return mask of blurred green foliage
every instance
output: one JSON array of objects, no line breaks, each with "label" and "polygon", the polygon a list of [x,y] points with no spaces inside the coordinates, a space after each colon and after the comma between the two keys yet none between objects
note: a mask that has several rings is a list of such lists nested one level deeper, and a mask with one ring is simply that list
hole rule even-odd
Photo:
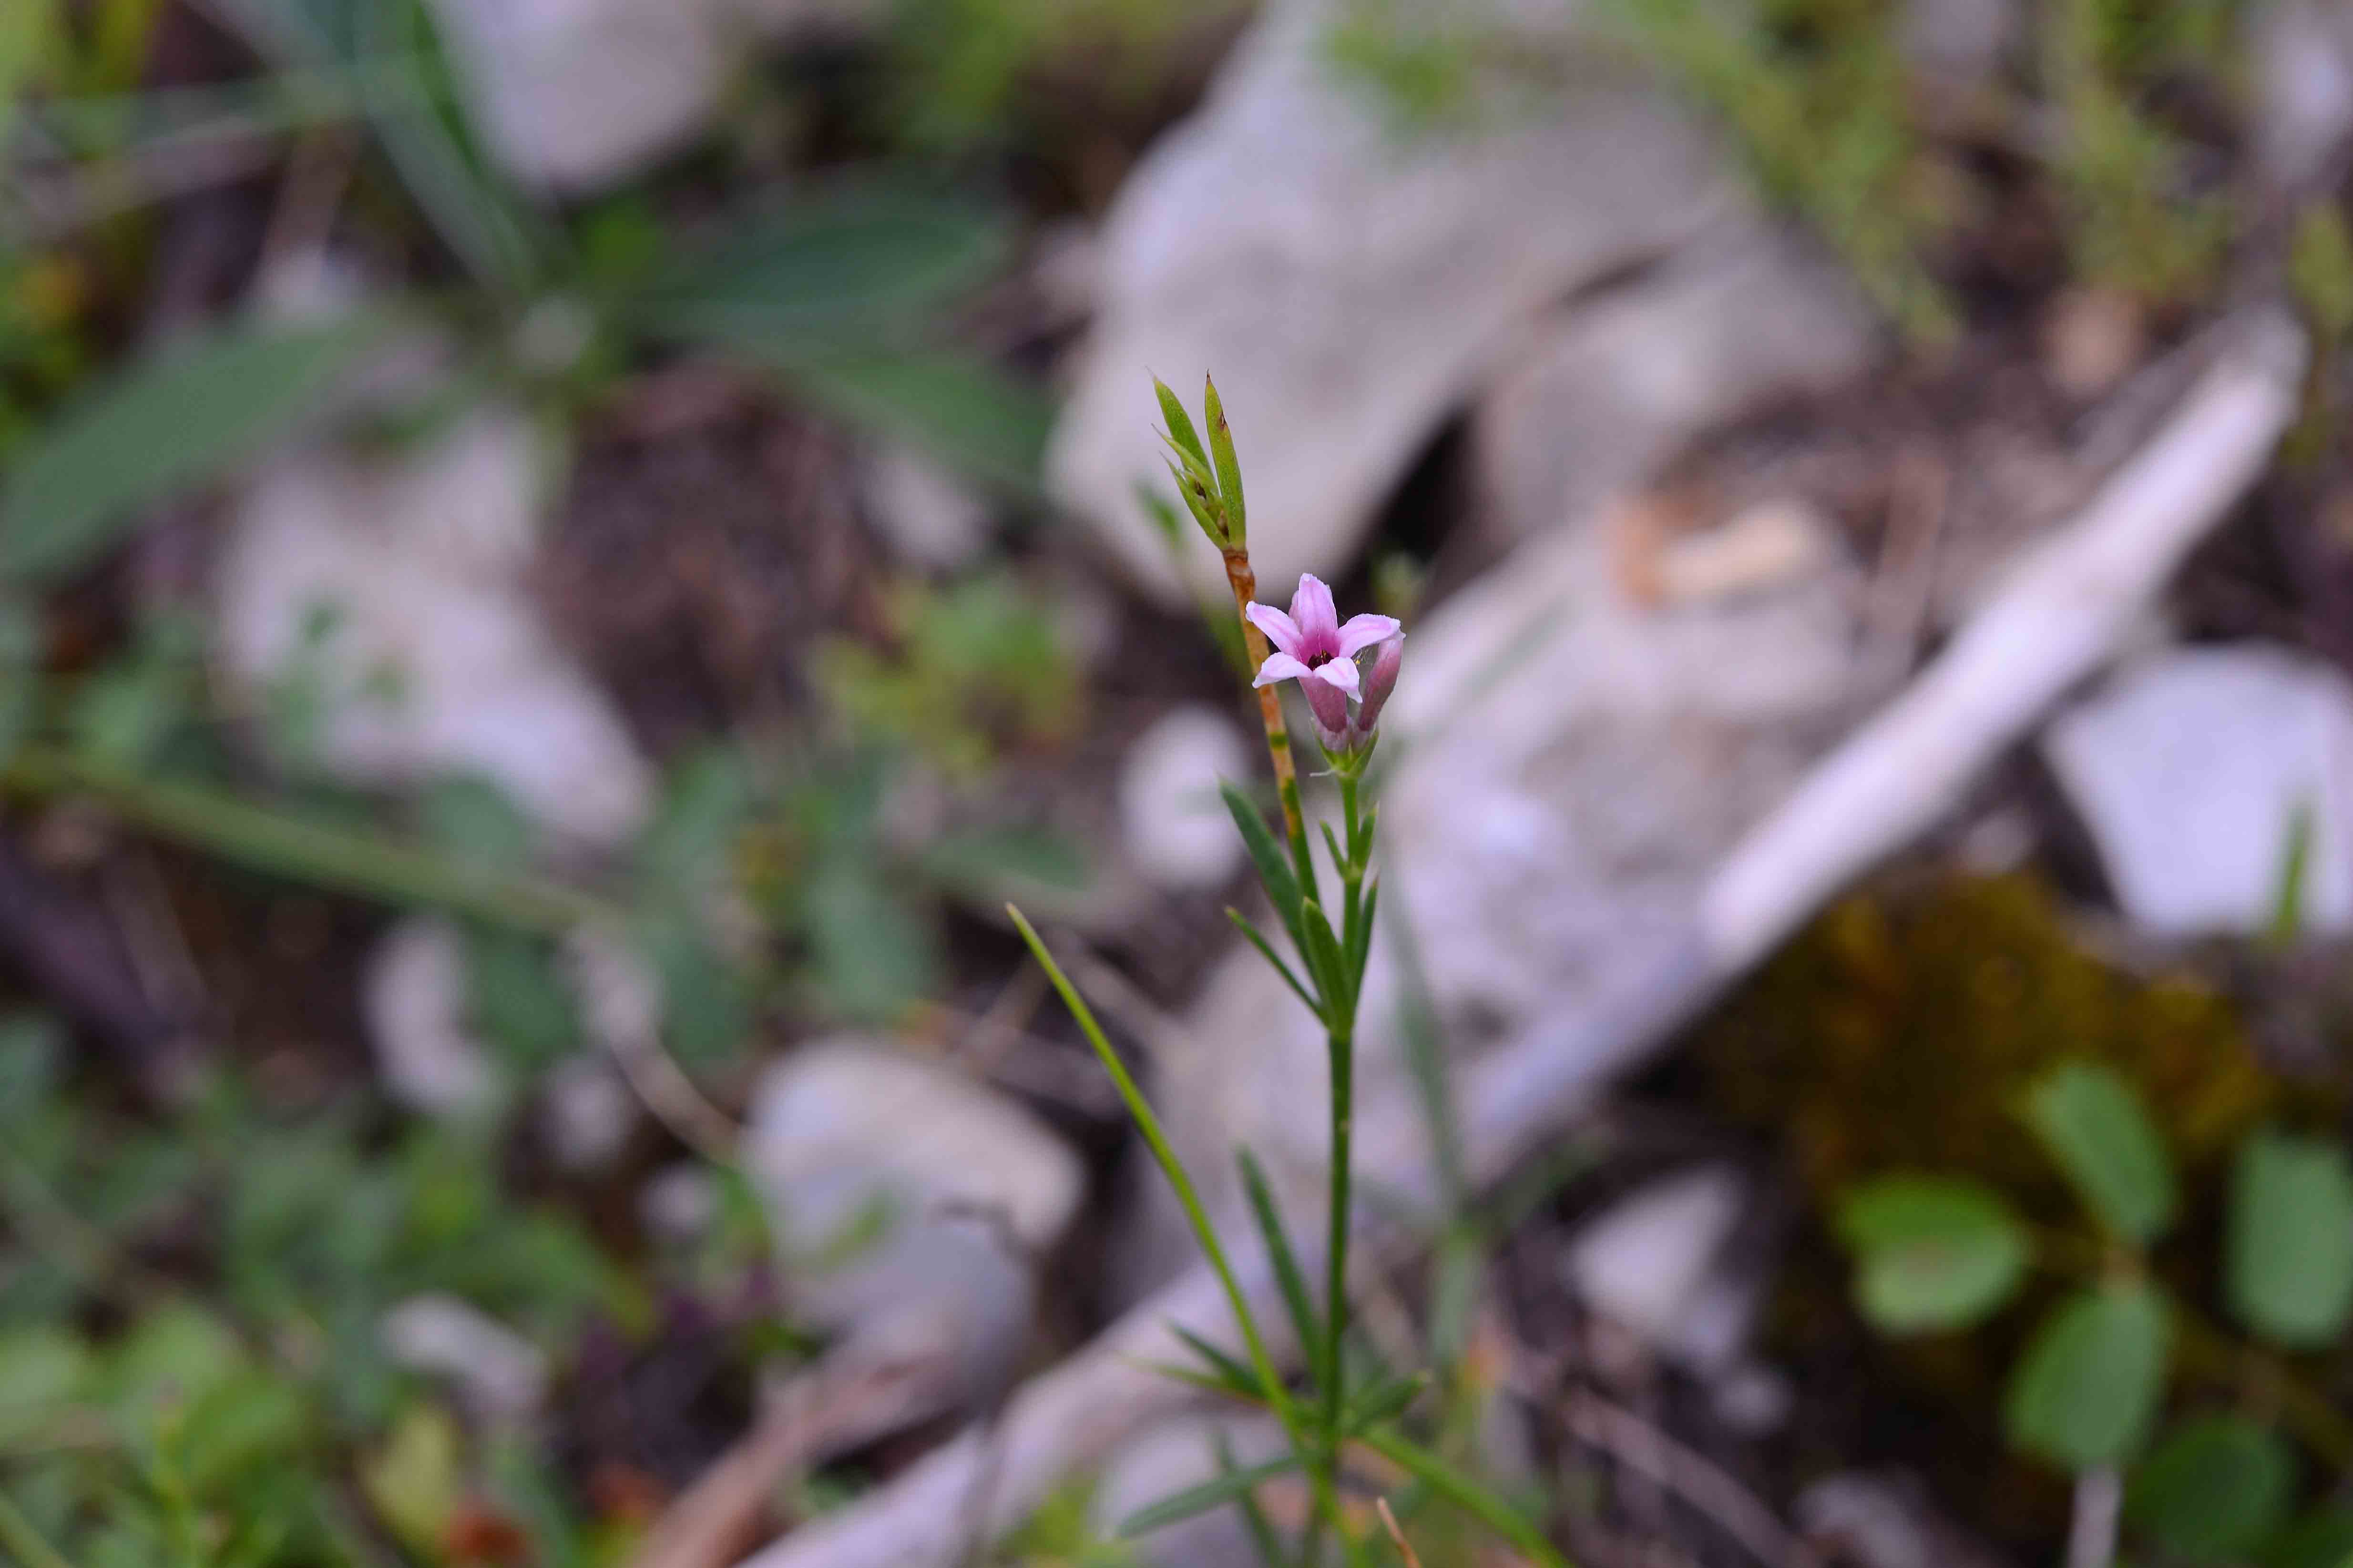
[{"label": "blurred green foliage", "polygon": [[1959,327],[1954,306],[1931,274],[1927,259],[1950,223],[1939,187],[1924,159],[1924,140],[1910,106],[1911,85],[1897,36],[1903,8],[1894,0],[1769,0],[1754,6],[1721,6],[1705,0],[1625,0],[1641,40],[1729,128],[1767,195],[1810,220],[1852,267],[1864,288],[1904,331],[1919,341],[1948,341]]},{"label": "blurred green foliage", "polygon": [[[1703,0],[1617,0],[1596,14],[1606,36],[1624,43],[1627,65],[1654,62],[1723,123],[1765,195],[1817,227],[1893,322],[1917,344],[1949,344],[1963,325],[1950,264],[1990,210],[1968,163],[1973,143],[2024,161],[2031,182],[2044,188],[2072,280],[2122,293],[2160,312],[2186,308],[2212,287],[2240,217],[2211,122],[2182,107],[2235,103],[2242,6],[2234,0],[2057,0],[2027,8],[2032,34],[1997,64],[1992,79],[1960,96],[1905,56],[1907,8],[1894,0],[1766,0],[1731,6]],[[1336,64],[1371,87],[1405,123],[1426,131],[1464,127],[1571,78],[1538,68],[1543,49],[1508,33],[1502,9],[1413,7],[1388,0],[1350,0],[1333,24],[1329,50]]]},{"label": "blurred green foliage", "polygon": [[860,731],[910,747],[961,784],[977,781],[1009,750],[1054,745],[1077,732],[1083,720],[1083,688],[1050,602],[1008,574],[992,572],[941,588],[915,579],[901,580],[885,594],[881,608],[887,635],[897,647],[895,658],[879,654],[864,643],[839,639],[821,651],[817,665],[818,682],[837,709]]},{"label": "blurred green foliage", "polygon": [[[1856,1301],[1866,1319],[1889,1335],[1967,1330],[1988,1320],[2022,1294],[2028,1260],[2068,1283],[2026,1338],[2008,1378],[2002,1416],[2011,1444],[2042,1462],[2076,1472],[2128,1465],[2126,1522],[2163,1553],[2189,1561],[2266,1561],[2337,1516],[2324,1493],[2298,1521],[2299,1442],[2331,1473],[2353,1461],[2353,1424],[2328,1396],[2325,1368],[2282,1364],[2259,1344],[2295,1352],[2326,1349],[2353,1325],[2353,1164],[2341,1142],[2262,1130],[2243,1141],[2232,1171],[2219,1288],[2210,1273],[2188,1291],[2168,1289],[2152,1256],[2176,1227],[2177,1174],[2147,1106],[2118,1070],[2070,1057],[2034,1080],[2018,1101],[2020,1117],[2073,1191],[2075,1225],[2031,1228],[1996,1189],[1969,1176],[1902,1173],[1874,1177],[1845,1196],[1841,1237],[1856,1258]],[[2232,1403],[2223,1412],[2197,1406],[2158,1436],[2172,1385],[2191,1379]],[[2219,1300],[2252,1342],[2241,1342],[2207,1321],[2205,1300]]]},{"label": "blurred green foliage", "polygon": [[[422,1515],[414,1505],[405,1519],[379,1486],[387,1451],[414,1481],[418,1424],[439,1422],[455,1450],[459,1439],[429,1385],[387,1359],[378,1325],[393,1304],[424,1291],[449,1292],[493,1314],[543,1345],[565,1345],[591,1321],[649,1326],[648,1289],[562,1211],[515,1197],[496,1138],[459,1129],[410,1128],[388,1137],[361,1094],[294,1114],[269,1109],[233,1077],[215,1078],[174,1122],[132,1117],[72,1080],[61,1032],[34,1014],[0,1020],[0,1489],[35,1534],[78,1564],[284,1565],[380,1561],[379,1523],[404,1536]],[[503,1489],[478,1458],[500,1438],[487,1430],[463,1441],[463,1494],[487,1505]],[[424,1543],[420,1560],[443,1561],[444,1537]]]},{"label": "blurred green foliage", "polygon": [[1124,118],[1167,90],[1172,73],[1182,68],[1182,41],[1248,10],[1250,0],[1205,0],[1204,4],[1176,5],[1162,0],[900,0],[893,10],[889,80],[881,100],[892,134],[914,149],[935,153],[1004,147],[1021,141],[1024,127],[1055,89],[1087,99],[1097,115]]},{"label": "blurred green foliage", "polygon": [[2046,7],[2041,58],[2045,90],[2061,117],[2063,142],[2054,163],[2068,204],[2066,230],[2074,265],[2084,278],[2160,308],[2187,306],[2212,287],[2231,238],[2235,214],[2227,190],[2194,176],[2189,142],[2150,106],[2158,88],[2183,79],[2203,79],[2211,89],[2228,90],[2242,9],[2235,0],[2056,0]]},{"label": "blurred green foliage", "polygon": [[2247,1132],[2284,1100],[2226,998],[2187,972],[2139,977],[2112,968],[2081,948],[2047,888],[2031,877],[1926,879],[1841,900],[1774,958],[1702,1032],[1696,1046],[1715,1102],[1743,1123],[1780,1132],[1809,1189],[1825,1201],[1861,1179],[1902,1165],[1965,1169],[2035,1197],[2038,1212],[2053,1213],[2065,1198],[2055,1173],[2013,1109],[2017,1088],[2066,1056],[2115,1066],[2147,1094],[2166,1144],[2200,1179],[2211,1173]]}]

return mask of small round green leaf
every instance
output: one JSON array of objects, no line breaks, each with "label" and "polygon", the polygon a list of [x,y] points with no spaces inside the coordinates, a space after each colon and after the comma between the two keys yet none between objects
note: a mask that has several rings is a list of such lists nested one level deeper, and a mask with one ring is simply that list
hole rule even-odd
[{"label": "small round green leaf", "polygon": [[2139,1283],[2116,1283],[2077,1293],[2060,1305],[2039,1327],[2012,1373],[2005,1406],[2006,1427],[2015,1446],[2056,1464],[2076,1470],[2116,1462],[2131,1455],[2144,1440],[2165,1385],[2169,1332],[2167,1305],[2153,1289]]},{"label": "small round green leaf", "polygon": [[2174,1175],[2164,1144],[2138,1094],[2110,1068],[2079,1061],[2061,1065],[2032,1086],[2024,1106],[2024,1118],[2099,1222],[2114,1236],[2144,1246],[2162,1234],[2175,1215],[2177,1194]]},{"label": "small round green leaf", "polygon": [[2253,1137],[2242,1151],[2236,1168],[2227,1244],[2227,1296],[2232,1311],[2249,1329],[2284,1346],[2301,1349],[2327,1343],[2353,1321],[2353,1165],[2343,1148],[2330,1142],[2267,1132]]},{"label": "small round green leaf", "polygon": [[1857,1257],[1855,1289],[1859,1308],[1874,1325],[1892,1333],[1963,1328],[2000,1308],[2014,1290],[2028,1261],[2029,1248],[2024,1231],[1998,1194],[1968,1181],[1920,1176],[1893,1176],[1872,1183],[1849,1194],[1839,1216],[1840,1235]]},{"label": "small round green leaf", "polygon": [[2296,1477],[2294,1452],[2275,1430],[2237,1415],[2220,1415],[2191,1419],[2174,1428],[2133,1476],[2126,1499],[2127,1519],[2169,1552],[2198,1560],[2236,1557],[2264,1542],[2281,1529],[2292,1505]]}]

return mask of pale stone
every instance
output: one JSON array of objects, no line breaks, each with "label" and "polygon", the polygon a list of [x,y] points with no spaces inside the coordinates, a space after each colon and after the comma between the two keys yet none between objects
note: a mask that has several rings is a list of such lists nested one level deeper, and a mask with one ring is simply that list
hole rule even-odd
[{"label": "pale stone", "polygon": [[800,1046],[766,1073],[755,1092],[744,1142],[745,1161],[770,1203],[795,1310],[807,1321],[828,1331],[941,1339],[956,1362],[962,1392],[976,1396],[1015,1366],[1035,1308],[1034,1262],[1062,1236],[1083,1194],[1083,1173],[1074,1152],[1021,1107],[950,1070],[871,1040],[844,1035]]},{"label": "pale stone", "polygon": [[390,1095],[410,1110],[438,1115],[479,1114],[495,1102],[500,1083],[491,1058],[470,1026],[466,965],[462,939],[454,926],[440,919],[410,918],[395,926],[372,950],[363,981],[361,1003],[380,1071]]},{"label": "pale stone", "polygon": [[1748,1206],[1746,1184],[1737,1173],[1723,1167],[1706,1167],[1656,1181],[1620,1200],[1580,1231],[1564,1259],[1565,1280],[1588,1305],[1641,1338],[1654,1352],[1691,1356],[1705,1364],[1724,1364],[1746,1324],[1726,1330],[1726,1314],[1738,1315],[1723,1299],[1710,1300],[1719,1258]]},{"label": "pale stone", "polygon": [[2044,752],[2093,836],[2122,909],[2137,925],[2167,937],[2266,931],[2274,918],[2299,812],[2310,825],[2299,921],[2307,931],[2339,932],[2353,925],[2353,683],[2329,665],[2270,646],[2179,648],[2147,659],[2052,723],[2044,739]]},{"label": "pale stone", "polygon": [[272,465],[243,500],[217,576],[214,646],[224,672],[258,704],[270,682],[301,673],[316,681],[329,703],[316,760],[353,784],[408,785],[468,773],[490,778],[530,816],[565,837],[607,846],[628,837],[649,810],[652,776],[611,703],[547,633],[522,580],[533,548],[544,467],[533,427],[519,413],[492,409],[473,416],[423,450],[379,464],[332,450],[294,455]]},{"label": "pale stone", "polygon": [[1172,709],[1134,741],[1123,760],[1119,780],[1119,813],[1127,856],[1148,879],[1166,889],[1182,891],[1221,886],[1240,869],[1246,850],[1219,795],[1220,781],[1247,779],[1250,758],[1236,723],[1226,714],[1200,704]]},{"label": "pale stone", "polygon": [[968,488],[916,450],[893,443],[871,455],[862,465],[860,485],[866,516],[895,556],[912,565],[933,571],[948,571],[970,563],[987,544],[991,531],[988,507]]},{"label": "pale stone", "polygon": [[386,1313],[379,1330],[386,1353],[396,1364],[421,1373],[451,1379],[475,1414],[492,1420],[513,1421],[532,1415],[543,1402],[549,1374],[545,1356],[538,1348],[502,1323],[457,1297],[436,1293],[407,1298]]},{"label": "pale stone", "polygon": [[[1334,70],[1325,40],[1338,10],[1330,0],[1290,0],[1270,6],[1223,67],[1198,111],[1152,148],[1124,185],[1103,228],[1100,312],[1048,454],[1049,484],[1062,503],[1096,528],[1120,566],[1172,608],[1187,601],[1165,540],[1134,498],[1139,480],[1166,489],[1151,374],[1198,402],[1204,371],[1215,374],[1240,449],[1261,582],[1285,584],[1304,570],[1338,576],[1386,494],[1443,420],[1558,300],[1614,271],[1661,255],[1738,204],[1697,127],[1629,72],[1567,71],[1542,109],[1498,115],[1473,130],[1401,135],[1369,88]],[[1567,7],[1548,4],[1496,13],[1514,47],[1567,49]],[[1203,587],[1218,586],[1212,552],[1193,551]]]},{"label": "pale stone", "polygon": [[1830,390],[1869,365],[1878,339],[1852,282],[1784,239],[1746,229],[1715,234],[1633,283],[1560,308],[1535,324],[1475,405],[1470,430],[1478,483],[1504,534],[1514,537],[1547,532],[1650,482],[1695,433],[1785,398]]},{"label": "pale stone", "polygon": [[1768,590],[1818,571],[1835,559],[1840,550],[1834,526],[1813,504],[1796,498],[1776,498],[1746,509],[1715,528],[1676,539],[1660,552],[1655,567],[1662,596],[1670,603],[1699,603]]}]

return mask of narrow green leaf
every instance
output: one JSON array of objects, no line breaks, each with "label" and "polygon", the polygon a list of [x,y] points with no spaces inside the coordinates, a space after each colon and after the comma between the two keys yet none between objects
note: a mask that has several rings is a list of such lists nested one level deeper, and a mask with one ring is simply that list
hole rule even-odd
[{"label": "narrow green leaf", "polygon": [[2172,1222],[2177,1205],[2176,1179],[2161,1138],[2137,1093],[2112,1069],[2077,1060],[2058,1066],[2033,1086],[2024,1101],[2023,1117],[2096,1218],[2114,1237],[2142,1247],[2158,1238]]},{"label": "narrow green leaf", "polygon": [[1255,1388],[1256,1379],[1250,1369],[1196,1332],[1178,1324],[1171,1323],[1168,1329],[1222,1379],[1232,1384],[1247,1397],[1260,1397]]},{"label": "narrow green leaf", "polygon": [[[1246,1488],[1237,1495],[1237,1504],[1262,1568],[1285,1568],[1285,1558],[1273,1526],[1259,1502],[1254,1489]],[[1228,1434],[1220,1427],[1213,1434],[1213,1450],[1220,1476],[1237,1475],[1240,1468],[1234,1458]]]},{"label": "narrow green leaf", "polygon": [[1363,902],[1349,957],[1349,972],[1360,984],[1368,963],[1369,952],[1378,905],[1379,885],[1377,880],[1366,883],[1363,896]]},{"label": "narrow green leaf", "polygon": [[1302,904],[1301,925],[1305,940],[1304,957],[1319,994],[1335,998],[1346,998],[1352,994],[1342,952],[1322,905],[1312,898]]},{"label": "narrow green leaf", "polygon": [[2006,1427],[2015,1445],[2057,1465],[2079,1470],[2126,1459],[2141,1445],[2157,1411],[2166,1381],[2170,1331],[2167,1305],[2154,1289],[2138,1282],[2121,1282],[2077,1292],[2054,1310],[2039,1327],[2013,1371],[2005,1403]]},{"label": "narrow green leaf", "polygon": [[[431,16],[417,0],[385,0],[343,8],[355,24],[349,50],[334,65],[364,106],[371,128],[406,190],[453,254],[483,284],[518,298],[528,291],[540,270],[543,227],[487,159],[460,113],[460,99]],[[387,72],[375,68],[387,59],[408,62],[406,71]]]},{"label": "narrow green leaf", "polygon": [[710,340],[710,346],[747,364],[776,373],[792,390],[830,413],[911,442],[944,462],[1024,495],[1034,491],[1051,411],[1044,398],[1028,384],[1012,380],[987,363],[944,350],[831,349],[782,334],[744,334]]},{"label": "narrow green leaf", "polygon": [[1154,385],[1166,427],[1165,434],[1169,443],[1179,454],[1191,459],[1205,475],[1209,471],[1209,459],[1190,418],[1177,395],[1155,376]]},{"label": "narrow green leaf", "polygon": [[1878,1327],[1891,1333],[1964,1328],[1999,1309],[2018,1287],[2030,1256],[2025,1232],[1998,1194],[1979,1184],[1957,1179],[1898,1175],[1877,1180],[1847,1194],[1838,1217],[1839,1234],[1857,1258],[1855,1290],[1859,1309]]},{"label": "narrow green leaf", "polygon": [[1006,912],[1070,1011],[1111,1078],[1177,1199],[1223,1292],[1250,1353],[1250,1364],[1265,1399],[1297,1449],[1305,1442],[1300,1416],[1269,1354],[1218,1234],[1184,1165],[1170,1144],[1157,1117],[1106,1038],[1093,1015],[1032,926],[1015,905],[1007,904]]},{"label": "narrow green leaf", "polygon": [[1361,1434],[1357,1439],[1409,1471],[1435,1493],[1478,1520],[1543,1568],[1568,1568],[1566,1561],[1536,1527],[1493,1493],[1434,1454],[1409,1441],[1390,1428],[1377,1427]]},{"label": "narrow green leaf", "polygon": [[1131,1539],[1229,1503],[1258,1486],[1299,1468],[1298,1457],[1288,1455],[1261,1464],[1222,1473],[1198,1484],[1183,1489],[1135,1513],[1118,1526],[1117,1534],[1124,1539]]},{"label": "narrow green leaf", "polygon": [[1228,917],[1269,963],[1310,1011],[1321,1016],[1323,1008],[1290,967],[1275,952],[1261,933],[1240,911],[1229,907],[1226,911]]},{"label": "narrow green leaf", "polygon": [[0,495],[0,577],[42,583],[79,570],[124,536],[137,509],[233,470],[315,410],[331,383],[386,333],[385,320],[372,316],[326,326],[271,327],[239,321],[136,363],[67,409],[28,444]]},{"label": "narrow green leaf", "polygon": [[2239,1558],[2271,1539],[2285,1521],[2294,1499],[2297,1468],[2292,1448],[2277,1432],[2240,1415],[2219,1415],[2191,1419],[2174,1428],[2135,1472],[2126,1494],[2126,1518],[2169,1552],[2195,1560]]},{"label": "narrow green leaf", "polygon": [[1384,1379],[1353,1396],[1343,1415],[1343,1429],[1352,1435],[1388,1422],[1403,1414],[1430,1385],[1430,1373],[1423,1371]]},{"label": "narrow green leaf", "polygon": [[1214,514],[1214,510],[1176,461],[1170,459],[1166,464],[1169,475],[1187,510],[1204,534],[1214,544],[1221,544],[1219,523]]},{"label": "narrow green leaf", "polygon": [[2264,1131],[2249,1140],[2236,1164],[2226,1247],[2227,1298],[2233,1313],[2254,1332],[2289,1348],[2317,1347],[2334,1339],[2353,1318],[2353,1170],[2342,1147],[2330,1142]]},{"label": "narrow green leaf", "polygon": [[1204,415],[1220,495],[1229,528],[1237,544],[1246,537],[1246,514],[1244,495],[1236,448],[1214,380],[1205,376]]},{"label": "narrow green leaf", "polygon": [[1313,1362],[1324,1331],[1310,1300],[1305,1281],[1262,1168],[1250,1149],[1237,1150],[1237,1160],[1254,1216],[1268,1251],[1300,1344]]},{"label": "narrow green leaf", "polygon": [[1166,1361],[1144,1360],[1134,1363],[1157,1375],[1168,1378],[1211,1394],[1241,1400],[1255,1405],[1264,1406],[1263,1392],[1253,1386],[1246,1388],[1225,1378],[1202,1372],[1193,1367]]},{"label": "narrow green leaf", "polygon": [[1302,924],[1303,894],[1298,879],[1282,847],[1254,806],[1233,784],[1221,781],[1219,791],[1269,897],[1293,942],[1306,957]]},{"label": "narrow green leaf", "polygon": [[1169,464],[1169,471],[1194,518],[1210,542],[1223,551],[1230,542],[1226,527],[1222,504],[1216,493],[1215,483],[1207,468],[1193,456],[1174,447],[1169,446],[1176,458]]},{"label": "narrow green leaf", "polygon": [[900,337],[1000,268],[1009,252],[1009,232],[999,215],[971,202],[870,186],[769,204],[734,218],[717,238],[685,250],[655,274],[629,308],[659,335],[721,342],[735,335],[787,336],[841,349]]}]

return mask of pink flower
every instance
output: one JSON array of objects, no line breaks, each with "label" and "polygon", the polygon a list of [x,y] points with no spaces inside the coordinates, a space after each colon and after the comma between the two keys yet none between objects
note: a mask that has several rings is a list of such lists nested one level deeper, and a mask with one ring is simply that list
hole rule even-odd
[{"label": "pink flower", "polygon": [[[1357,615],[1342,626],[1328,585],[1311,574],[1302,574],[1288,613],[1258,603],[1248,606],[1247,616],[1276,647],[1252,681],[1257,688],[1289,679],[1298,680],[1311,708],[1321,740],[1328,752],[1355,751],[1366,742],[1395,680],[1401,658],[1402,630],[1395,617],[1373,614]],[[1378,647],[1371,674],[1360,677],[1356,658],[1365,650]],[[1361,698],[1360,710],[1352,724],[1349,710],[1350,698]]]}]

